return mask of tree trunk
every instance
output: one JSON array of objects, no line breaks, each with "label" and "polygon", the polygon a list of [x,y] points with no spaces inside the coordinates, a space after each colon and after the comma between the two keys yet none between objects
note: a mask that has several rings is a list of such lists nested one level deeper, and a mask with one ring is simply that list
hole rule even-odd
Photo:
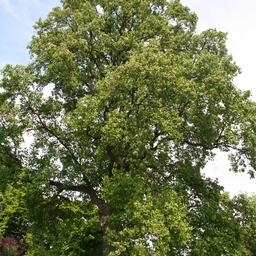
[{"label": "tree trunk", "polygon": [[106,206],[102,209],[100,209],[100,222],[103,233],[102,248],[102,256],[108,256],[111,251],[113,251],[113,247],[109,244],[106,233],[109,227],[109,221],[110,209],[109,205],[104,205]]},{"label": "tree trunk", "polygon": [[105,238],[105,234],[103,237],[102,246],[102,256],[108,256],[109,254],[113,249],[109,244],[106,237]]}]

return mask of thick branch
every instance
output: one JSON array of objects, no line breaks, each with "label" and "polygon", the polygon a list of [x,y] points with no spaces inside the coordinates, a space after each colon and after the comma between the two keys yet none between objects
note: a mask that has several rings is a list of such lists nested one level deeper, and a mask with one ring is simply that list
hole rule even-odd
[{"label": "thick branch", "polygon": [[63,191],[65,190],[70,191],[79,192],[83,193],[88,194],[90,198],[92,203],[98,207],[102,216],[106,216],[110,213],[108,212],[109,207],[107,203],[102,199],[98,196],[96,192],[92,186],[88,184],[72,185],[67,185],[57,181],[50,180],[49,184],[56,187],[58,190]]},{"label": "thick branch", "polygon": [[207,150],[212,150],[217,147],[215,144],[211,145],[207,145],[203,143],[199,143],[190,141],[188,140],[184,140],[183,143],[184,143],[191,146],[196,147],[200,147]]},{"label": "thick branch", "polygon": [[[1,144],[1,146],[4,150],[4,154],[5,153],[15,162],[16,162],[17,165],[21,168],[23,167],[22,164],[21,160],[13,153],[12,153],[10,148],[8,146]],[[0,159],[3,163],[4,161],[4,159],[2,158]]]}]

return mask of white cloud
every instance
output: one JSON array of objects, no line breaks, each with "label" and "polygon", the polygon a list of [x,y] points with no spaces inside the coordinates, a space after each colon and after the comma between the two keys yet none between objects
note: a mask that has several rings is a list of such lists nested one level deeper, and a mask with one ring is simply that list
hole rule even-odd
[{"label": "white cloud", "polygon": [[228,158],[228,153],[218,152],[214,160],[215,161],[212,161],[208,162],[204,170],[205,175],[213,180],[218,179],[219,182],[225,189],[227,191],[233,196],[239,193],[246,193],[251,194],[256,193],[256,179],[250,179],[248,174],[246,173],[235,173],[229,170],[230,168],[230,164]]}]

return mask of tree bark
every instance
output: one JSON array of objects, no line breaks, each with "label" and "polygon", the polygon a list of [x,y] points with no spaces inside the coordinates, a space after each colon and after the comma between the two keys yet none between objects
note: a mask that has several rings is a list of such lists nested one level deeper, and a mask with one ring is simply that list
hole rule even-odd
[{"label": "tree bark", "polygon": [[109,205],[107,204],[106,203],[105,207],[100,209],[100,224],[103,232],[102,249],[102,256],[108,256],[111,251],[113,251],[113,247],[109,244],[107,237],[107,233],[109,226],[109,218],[111,210]]}]

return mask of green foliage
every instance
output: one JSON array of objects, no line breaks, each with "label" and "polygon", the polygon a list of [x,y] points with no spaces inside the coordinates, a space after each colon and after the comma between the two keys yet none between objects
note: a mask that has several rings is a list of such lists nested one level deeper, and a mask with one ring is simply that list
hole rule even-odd
[{"label": "green foliage", "polygon": [[69,256],[78,255],[91,255],[94,253],[99,256],[102,250],[101,245],[102,237],[97,210],[92,206],[81,201],[79,202],[73,202],[68,200],[55,197],[48,199],[43,198],[39,195],[32,194],[28,200],[28,207],[31,209],[30,214],[30,219],[36,220],[32,227],[31,231],[32,239],[29,251],[31,255],[71,255]]},{"label": "green foliage", "polygon": [[233,79],[240,71],[225,47],[226,34],[212,29],[196,34],[197,16],[177,0],[110,1],[100,0],[61,0],[61,6],[53,9],[45,20],[39,20],[35,26],[36,33],[29,46],[32,61],[26,66],[7,66],[3,69],[0,84],[0,165],[1,193],[0,236],[11,236],[27,246],[26,255],[177,255],[255,255],[255,199],[242,196],[230,199],[216,181],[205,178],[201,171],[217,150],[229,152],[233,171],[246,171],[253,177],[256,165],[255,104],[250,98],[250,93],[238,90],[233,83]]}]

